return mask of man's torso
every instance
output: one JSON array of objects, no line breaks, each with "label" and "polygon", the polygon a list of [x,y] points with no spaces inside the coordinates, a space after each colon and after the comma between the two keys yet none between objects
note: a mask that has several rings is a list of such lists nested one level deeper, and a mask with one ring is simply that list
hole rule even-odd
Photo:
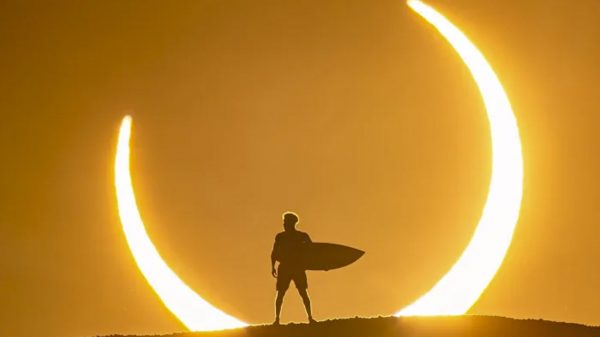
[{"label": "man's torso", "polygon": [[310,238],[307,233],[295,230],[293,231],[285,231],[277,234],[275,239],[277,248],[276,258],[280,263],[280,267],[287,267],[291,268],[300,267],[301,264],[302,252],[305,247],[305,245],[311,242]]}]

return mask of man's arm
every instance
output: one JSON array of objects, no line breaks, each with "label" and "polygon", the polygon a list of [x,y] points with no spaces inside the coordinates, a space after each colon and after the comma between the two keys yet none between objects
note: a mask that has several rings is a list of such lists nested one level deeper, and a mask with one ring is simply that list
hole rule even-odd
[{"label": "man's arm", "polygon": [[276,237],[274,245],[272,250],[271,257],[271,272],[273,276],[273,277],[277,277],[277,272],[275,268],[275,263],[277,260],[277,259],[279,252],[279,244]]}]

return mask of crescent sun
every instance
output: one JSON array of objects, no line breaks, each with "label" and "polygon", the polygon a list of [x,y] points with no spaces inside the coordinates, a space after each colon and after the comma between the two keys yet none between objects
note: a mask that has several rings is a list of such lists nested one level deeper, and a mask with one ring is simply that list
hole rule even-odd
[{"label": "crescent sun", "polygon": [[[457,52],[469,69],[478,86],[486,108],[491,130],[492,148],[492,173],[487,200],[480,220],[471,240],[459,259],[450,270],[436,283],[432,289],[412,304],[399,311],[396,316],[433,315],[453,315],[465,313],[477,300],[497,272],[509,247],[518,218],[522,194],[523,167],[520,140],[516,120],[507,97],[493,70],[479,51],[458,28],[431,7],[418,0],[409,0],[408,5],[436,28]],[[123,118],[120,129],[115,162],[115,186],[119,215],[128,245],[140,271],[168,309],[191,331],[204,331],[243,327],[246,323],[223,312],[206,301],[181,280],[162,258],[149,237],[137,206],[130,170],[130,145],[132,121],[130,115]]]}]

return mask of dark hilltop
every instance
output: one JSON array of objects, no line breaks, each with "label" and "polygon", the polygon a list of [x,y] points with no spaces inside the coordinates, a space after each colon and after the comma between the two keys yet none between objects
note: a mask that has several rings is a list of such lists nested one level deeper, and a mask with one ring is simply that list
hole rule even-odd
[{"label": "dark hilltop", "polygon": [[[592,327],[583,325],[539,320],[523,320],[491,316],[474,316],[466,315],[450,317],[417,317],[405,318],[387,317],[338,319],[319,322],[315,324],[289,324],[278,326],[265,325],[213,332],[186,332],[163,335],[135,335],[139,337],[161,336],[166,337],[435,337],[512,337],[516,336],[531,337],[600,337],[600,327]],[[111,337],[125,337],[122,335],[111,335]]]}]

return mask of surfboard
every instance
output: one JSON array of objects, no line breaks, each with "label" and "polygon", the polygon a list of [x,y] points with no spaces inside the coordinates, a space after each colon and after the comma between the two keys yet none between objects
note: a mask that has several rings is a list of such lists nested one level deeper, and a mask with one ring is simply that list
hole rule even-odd
[{"label": "surfboard", "polygon": [[364,251],[354,248],[338,244],[312,242],[314,243],[307,244],[303,250],[302,255],[303,266],[305,270],[318,270],[325,271],[344,267],[354,262],[364,255]]}]

